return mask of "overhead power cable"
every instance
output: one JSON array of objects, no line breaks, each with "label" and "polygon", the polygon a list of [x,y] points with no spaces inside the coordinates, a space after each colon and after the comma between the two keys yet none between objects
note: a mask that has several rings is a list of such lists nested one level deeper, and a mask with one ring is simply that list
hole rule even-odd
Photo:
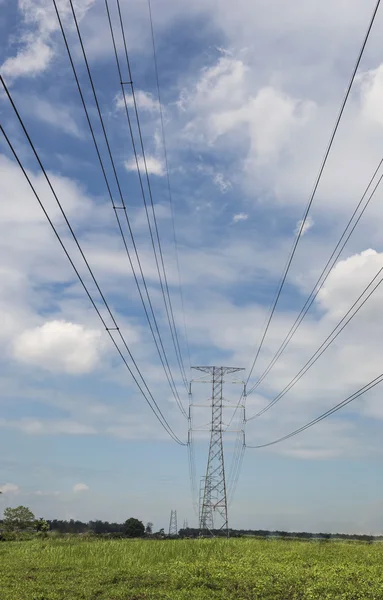
[{"label": "overhead power cable", "polygon": [[190,488],[191,492],[193,509],[198,520],[199,519],[198,508],[198,500],[196,488],[196,477],[195,456],[194,452],[193,429],[192,400],[191,382],[189,385],[189,401],[188,424],[188,452],[189,474]]},{"label": "overhead power cable", "polygon": [[[243,457],[245,449],[244,450],[245,442],[245,402],[242,405],[242,415],[239,415],[237,421],[237,433],[234,446],[233,454],[227,480],[227,491],[228,505],[230,506],[233,501],[242,465]],[[225,432],[230,432],[230,427],[241,403],[236,404],[235,409],[228,424],[225,428]]]},{"label": "overhead power cable", "polygon": [[244,436],[244,431],[238,431],[236,438],[233,455],[231,466],[229,473],[227,485],[228,503],[229,507],[232,504],[237,485],[239,478],[243,460],[245,451]]},{"label": "overhead power cable", "polygon": [[[105,4],[114,51],[120,82],[129,128],[139,181],[144,203],[147,220],[149,229],[158,273],[166,312],[177,359],[186,390],[188,389],[188,385],[175,321],[173,308],[168,284],[162,248],[154,205],[143,140],[134,86],[127,47],[126,39],[119,0],[117,0],[117,6],[125,56],[129,75],[129,82],[123,83],[122,74],[110,13],[108,0],[105,0]],[[162,280],[152,229],[147,206],[146,198],[141,175],[141,171],[132,128],[126,96],[125,89],[126,84],[130,85],[132,96],[144,167],[146,178],[147,187],[149,195],[153,220],[162,269],[165,287]]]},{"label": "overhead power cable", "polygon": [[260,411],[246,420],[249,421],[260,416],[266,412],[280,400],[284,395],[288,393],[305,374],[316,362],[320,357],[335,340],[363,306],[380,285],[383,281],[383,275],[354,312],[352,312],[355,307],[375,281],[383,271],[383,267],[381,267],[376,274],[357,299],[320,346],[298,373],[280,393],[267,405]]},{"label": "overhead power cable", "polygon": [[[32,141],[16,108],[2,77],[0,76],[1,82],[16,114],[38,163],[49,186],[84,262],[106,308],[112,320],[113,327],[108,327],[106,322],[97,306],[84,281],[76,267],[58,232],[48,214],[40,198],[3,127],[0,127],[6,141],[12,153],[23,173],[26,179],[57,238],[80,282],[99,318],[128,370],[141,393],[163,428],[178,444],[185,445],[174,432],[171,427],[153,396],[136,362],[99,285],[89,264],[78,240],[54,189]],[[148,394],[144,390],[128,363],[112,334],[111,331],[116,331],[136,369],[139,377]]]},{"label": "overhead power cable", "polygon": [[[102,115],[97,96],[86,53],[74,8],[72,0],[69,0],[75,25],[86,67],[98,113],[104,134],[105,139],[112,164],[122,203],[125,208],[124,211],[128,222],[128,217],[122,194],[120,185],[115,166],[111,153],[109,142],[107,137]],[[188,417],[177,392],[171,372],[169,364],[167,360],[165,350],[163,350],[165,358],[171,377],[176,397],[177,404],[186,419]],[[159,268],[158,271],[159,279],[162,292],[163,292],[163,286]],[[138,261],[138,254],[136,248],[135,249]],[[131,234],[132,239],[134,239],[132,232]],[[157,323],[153,312],[153,317]],[[160,345],[163,347],[162,340]],[[181,374],[183,376],[182,371]],[[166,300],[165,305],[166,307]],[[170,327],[170,320],[169,325]]]},{"label": "overhead power cable", "polygon": [[192,416],[189,420],[188,441],[188,450],[189,472],[189,476],[193,508],[197,518],[199,518],[198,511],[197,491],[196,484],[196,476],[195,455],[194,448],[193,431]]},{"label": "overhead power cable", "polygon": [[190,350],[187,331],[185,306],[182,286],[182,282],[179,257],[177,237],[176,232],[174,208],[172,189],[170,179],[170,173],[166,140],[165,129],[160,88],[159,72],[153,22],[151,5],[151,1],[148,0],[148,7],[150,23],[153,52],[153,58],[155,70],[156,81],[161,127],[164,156],[167,181],[168,192],[173,232],[173,236],[179,285],[180,297],[184,328],[185,342],[188,356],[189,370],[191,373],[191,365]]},{"label": "overhead power cable", "polygon": [[306,222],[310,210],[326,165],[330,152],[344,112],[345,107],[351,91],[367,42],[375,20],[376,15],[380,5],[380,0],[377,0],[376,4],[366,33],[355,64],[342,104],[323,159],[317,176],[306,208],[298,230],[297,235],[290,252],[289,258],[279,285],[277,291],[276,296],[271,308],[270,314],[253,362],[247,379],[247,383],[251,377],[253,371],[261,350],[278,302],[288,273]]},{"label": "overhead power cable", "polygon": [[242,443],[241,445],[237,462],[228,498],[228,503],[230,507],[233,502],[238,483],[242,468],[244,458],[246,449],[246,446]]},{"label": "overhead power cable", "polygon": [[242,463],[244,457],[239,455],[242,446],[244,446],[244,442],[246,419],[246,401],[247,397],[246,388],[246,384],[244,384],[244,389],[236,405],[229,421],[225,428],[225,432],[229,431],[232,423],[233,422],[239,408],[242,407],[243,411],[242,420],[240,417],[238,422],[243,424],[243,431],[238,431],[234,453],[235,455],[237,452],[237,457],[233,460],[228,480],[228,500],[229,506],[232,502],[235,493],[235,489],[239,478],[239,473],[241,469]]},{"label": "overhead power cable", "polygon": [[227,477],[226,485],[228,498],[230,497],[231,483],[233,479],[233,476],[238,457],[240,445],[241,445],[241,432],[238,430],[235,440],[230,468],[226,469]]},{"label": "overhead power cable", "polygon": [[383,374],[380,375],[361,388],[356,392],[349,396],[341,402],[303,426],[288,434],[271,442],[264,444],[254,446],[246,444],[246,448],[258,449],[274,445],[295,436],[316,424],[326,418],[330,416],[376,386],[383,381]]},{"label": "overhead power cable", "polygon": [[[117,206],[113,197],[104,165],[84,97],[62,22],[57,6],[56,0],[53,0],[53,2],[67,52],[81,100],[93,142],[115,216],[118,227],[129,262],[149,326],[163,368],[173,395],[176,401],[178,407],[186,418],[187,416],[178,393],[168,360],[150,296],[138,251],[127,210],[125,201],[120,184],[115,164],[105,126],[90,72],[88,72],[104,137],[117,186],[121,203],[121,206]],[[145,293],[154,324],[154,330],[141,289],[123,229],[120,216],[120,209],[124,213],[137,262],[139,269]],[[156,337],[155,330],[158,337],[158,342]]]},{"label": "overhead power cable", "polygon": [[383,163],[383,159],[381,159],[363,194],[347,224],[340,238],[308,297],[305,303],[296,319],[282,343],[267,367],[247,393],[251,393],[258,387],[274,366],[288,345],[313,303],[326,281],[360,220],[377,190],[383,178],[383,173],[379,178],[364,206],[348,234],[347,237],[345,237],[350,226],[369,190],[377,174]]},{"label": "overhead power cable", "polygon": [[235,417],[237,412],[241,405],[243,408],[243,421],[246,422],[245,414],[246,400],[247,398],[246,385],[244,385],[244,389],[238,401],[235,406],[235,407],[228,424],[227,425],[225,431],[228,431]]}]

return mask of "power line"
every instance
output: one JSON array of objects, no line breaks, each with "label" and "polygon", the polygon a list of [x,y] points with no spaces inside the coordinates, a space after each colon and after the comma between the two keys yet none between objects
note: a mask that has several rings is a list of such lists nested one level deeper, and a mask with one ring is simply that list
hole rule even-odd
[{"label": "power line", "polygon": [[[2,77],[0,75],[0,79],[21,124],[24,132],[58,205],[61,212],[84,261],[95,285],[108,312],[112,320],[113,327],[108,327],[85,283],[69,254],[32,183],[13,146],[2,126],[0,128],[11,151],[25,177],[56,236],[90,301],[120,356],[140,391],[154,414],[161,425],[174,441],[181,445],[185,445],[173,431],[170,425],[160,409],[149,388],[130,350],[114,316],[104,296],[74,232],[69,222],[43,165],[15,106]],[[147,391],[152,401],[150,401],[126,360],[111,332],[113,331],[117,332],[135,367],[143,384]]]},{"label": "power line", "polygon": [[[129,84],[131,87],[132,96],[138,131],[147,184],[158,246],[165,285],[165,291],[159,269],[153,238],[152,242],[166,311],[172,338],[180,370],[186,390],[188,389],[188,385],[179,341],[169,289],[161,244],[154,205],[143,140],[135,93],[128,52],[125,33],[119,0],[117,0],[117,5],[126,61],[129,74]],[[147,211],[146,199],[141,179],[140,168],[130,121],[124,85],[122,77],[109,9],[108,0],[104,0],[107,12],[109,25],[118,69],[125,107],[129,125],[135,159],[148,222],[149,229],[152,235],[150,220]]]},{"label": "power line", "polygon": [[380,5],[380,0],[378,0],[374,10],[351,76],[334,128],[317,176],[306,208],[295,240],[286,266],[274,301],[272,305],[271,311],[254,360],[247,379],[247,383],[251,376],[258,358],[266,336],[289,270],[304,228],[307,218],[309,212],[315,196],[335,138],[347,101],[349,97],[354,80],[365,49],[375,18]]},{"label": "power line", "polygon": [[198,509],[197,497],[196,482],[196,473],[195,460],[193,438],[193,417],[191,407],[192,409],[192,399],[191,382],[189,385],[189,403],[188,426],[188,454],[189,476],[190,488],[191,492],[193,509],[198,519],[199,518]]},{"label": "power line", "polygon": [[[244,384],[244,390],[235,406],[234,410],[228,424],[226,426],[225,431],[228,432],[240,406],[243,410],[242,418],[239,416],[238,423],[238,430],[234,448],[233,457],[228,478],[228,506],[230,506],[233,500],[244,456],[245,426],[246,422],[245,413],[245,407],[247,395],[246,392],[246,384]],[[242,422],[243,430],[239,429]]]},{"label": "power line", "polygon": [[243,408],[243,418],[244,422],[246,422],[245,415],[245,408],[247,395],[246,388],[246,384],[244,384],[244,389],[241,394],[240,398],[235,406],[233,413],[226,427],[226,432],[230,427],[241,404],[242,400],[243,402],[242,406]]},{"label": "power line", "polygon": [[[255,415],[254,415],[246,420],[249,421],[262,415],[278,402],[285,394],[289,392],[313,365],[333,342],[364,305],[370,297],[383,282],[383,276],[378,282],[368,295],[350,317],[345,321],[346,317],[348,316],[364,295],[383,270],[382,266],[347,312],[320,346],[298,373],[280,393],[267,405]],[[340,329],[336,332],[337,330],[344,321],[344,323]],[[335,336],[331,339],[330,339],[333,335]]]},{"label": "power line", "polygon": [[192,501],[193,509],[198,519],[198,505],[197,501],[196,478],[195,456],[194,452],[193,429],[191,417],[189,422],[188,439],[188,455],[189,471],[190,489],[191,487]]},{"label": "power line", "polygon": [[[319,292],[322,288],[343,250],[373,197],[383,178],[383,173],[380,177],[354,224],[342,245],[341,242],[346,235],[347,231],[370,188],[380,168],[383,163],[383,159],[381,159],[362,196],[346,226],[339,240],[313,288],[310,294],[296,319],[281,345],[267,367],[255,383],[247,393],[248,394],[252,393],[260,384],[274,366],[288,345],[313,303]],[[332,263],[323,280],[322,279],[332,260]]]},{"label": "power line", "polygon": [[361,388],[356,392],[321,415],[298,429],[276,440],[265,444],[254,446],[250,446],[246,444],[246,448],[258,449],[277,444],[290,438],[298,434],[321,421],[322,420],[333,414],[365,393],[383,381],[383,374],[380,375]]},{"label": "power line", "polygon": [[[125,109],[133,150],[141,192],[144,204],[145,212],[154,256],[166,313],[173,343],[182,378],[185,386],[187,390],[186,376],[182,364],[182,356],[180,359],[179,350],[176,341],[171,320],[171,314],[169,311],[168,302],[170,298],[169,291],[167,287],[168,297],[167,301],[161,273],[151,224],[148,209],[139,162],[127,101],[117,49],[113,28],[111,20],[108,2],[106,0],[105,3],[115,57]],[[139,128],[138,114],[129,62],[128,61],[129,75],[130,80],[129,83],[132,87],[132,95],[136,112],[137,123]],[[152,204],[152,212],[154,216],[154,222],[157,235],[157,239],[159,244],[159,236],[153,201]],[[143,164],[147,173],[146,157]],[[164,274],[164,263],[162,258],[162,265]],[[162,250],[160,252],[162,257]]]},{"label": "power line", "polygon": [[185,340],[188,355],[189,369],[191,372],[191,365],[190,350],[187,331],[186,321],[186,317],[182,287],[182,281],[180,269],[178,246],[176,233],[175,220],[172,190],[170,180],[170,171],[169,166],[165,130],[160,89],[159,74],[156,48],[154,31],[151,5],[151,1],[148,0],[148,7],[150,23],[153,52],[153,56],[155,71],[157,91],[159,106],[160,119],[165,163],[169,201],[172,223],[176,261],[178,276],[181,305],[183,316]]},{"label": "power line", "polygon": [[244,431],[238,431],[236,439],[231,466],[228,478],[228,506],[231,506],[233,500],[239,477],[241,469],[244,454],[245,450],[244,437]]},{"label": "power line", "polygon": [[234,473],[233,480],[231,486],[231,490],[230,488],[228,503],[231,507],[237,487],[242,468],[244,458],[246,449],[246,447],[243,443],[240,448],[240,453],[237,462],[236,469]]},{"label": "power line", "polygon": [[230,496],[230,491],[232,483],[233,476],[237,460],[237,455],[239,450],[240,442],[240,433],[238,430],[235,440],[232,459],[231,462],[230,467],[227,471],[227,487],[228,501]]},{"label": "power line", "polygon": [[236,405],[235,409],[225,431],[228,431],[240,406],[241,405],[243,415],[238,417],[237,434],[234,449],[232,462],[228,480],[228,505],[230,506],[233,500],[239,477],[245,452],[245,426],[246,422],[245,413],[245,399],[246,401],[245,384],[244,387],[244,401],[242,406],[239,401]]},{"label": "power line", "polygon": [[[122,206],[116,206],[113,197],[108,180],[86,104],[77,73],[57,5],[56,0],[53,0],[53,2],[67,52],[84,110],[104,179],[123,243],[135,281],[154,342],[170,387],[178,407],[186,418],[186,413],[183,407],[175,384],[161,336],[146,282],[136,244],[130,221],[126,207],[109,142],[90,71],[88,68],[88,73],[93,91],[97,109],[109,155]],[[132,259],[129,250],[119,215],[119,208],[124,212],[129,231],[147,299],[160,345],[159,347],[150,317],[145,303]],[[86,58],[85,50],[83,50],[85,58]],[[161,354],[160,346],[164,355]]]},{"label": "power line", "polygon": [[[72,260],[57,231],[47,213],[34,187],[2,126],[1,130],[11,150],[41,207],[74,270],[80,281],[99,317],[138,387],[158,419],[158,417],[122,354],[110,331],[117,331],[131,359],[139,374],[142,381],[150,395],[161,416],[168,426],[170,431],[172,431],[151,393],[145,381],[123,336],[97,281],[66,215],[52,185],[44,167],[37,153],[33,143],[15,106],[2,77],[0,75],[0,79],[22,127],[25,134],[51,190],[79,251],[86,265],[94,283],[109,314],[113,323],[113,328],[108,328],[105,321],[102,316]],[[184,445],[175,435],[175,440]]]},{"label": "power line", "polygon": [[[100,120],[104,134],[113,169],[123,205],[124,207],[124,203],[119,181],[117,175],[108,140],[99,104],[89,65],[77,19],[74,9],[72,0],[69,0],[76,29],[79,39],[85,63],[92,90]],[[172,375],[171,377],[176,394],[176,401],[179,408],[186,418],[188,418],[177,392]],[[158,269],[161,288],[163,292],[162,280]],[[167,358],[166,358],[165,358],[170,374],[171,372]],[[165,357],[166,355],[162,342],[161,343]],[[138,254],[135,247],[137,259],[138,261]],[[127,219],[128,220],[127,212],[124,210]],[[155,320],[154,313],[153,313],[153,317]],[[130,228],[129,222],[128,224]]]},{"label": "power line", "polygon": [[245,439],[244,428],[242,431],[238,431],[235,443],[232,460],[228,477],[227,489],[228,501],[228,507],[230,507],[233,501],[241,470],[244,456],[245,449],[244,440]]},{"label": "power line", "polygon": [[193,434],[193,423],[192,400],[192,393],[191,382],[189,385],[189,403],[188,436],[188,442],[189,474],[192,497],[192,501],[193,509],[198,520],[199,518],[199,511],[197,491],[196,482],[196,468],[194,447]]}]

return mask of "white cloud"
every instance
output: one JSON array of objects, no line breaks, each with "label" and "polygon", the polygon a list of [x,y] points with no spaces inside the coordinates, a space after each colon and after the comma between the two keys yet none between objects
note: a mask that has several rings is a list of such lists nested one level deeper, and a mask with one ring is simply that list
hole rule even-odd
[{"label": "white cloud", "polygon": [[[52,239],[46,226],[46,219],[41,209],[35,201],[29,186],[23,177],[20,177],[20,170],[16,163],[8,159],[4,155],[0,155],[0,175],[4,191],[10,201],[2,208],[2,222],[5,226],[3,234],[5,238],[10,223],[18,227],[18,237],[22,237],[25,244],[31,244],[32,238],[36,244],[36,240],[32,237],[35,233],[37,239],[42,238],[42,242]],[[48,170],[49,178],[63,206],[68,217],[73,224],[85,221],[89,222],[90,212],[96,216],[95,204],[77,181]],[[40,193],[48,212],[53,219],[57,219],[61,213],[52,195],[46,188],[46,184],[43,174],[26,171],[34,186]],[[32,221],[34,224],[43,223],[44,227],[38,231],[33,227],[22,228],[24,224],[31,224]],[[49,261],[48,255],[45,260]]]},{"label": "white cloud", "polygon": [[278,154],[290,139],[295,129],[304,125],[311,113],[313,108],[312,104],[307,102],[303,102],[284,93],[270,86],[260,90],[256,97],[251,100],[246,115],[246,119],[250,127],[250,133],[252,150],[254,154],[254,158],[266,159]]},{"label": "white cloud", "polygon": [[33,495],[40,496],[48,497],[52,496],[56,496],[60,495],[60,492],[58,491],[54,491],[54,492],[38,490],[34,492],[33,491]]},{"label": "white cloud", "polygon": [[362,113],[365,118],[380,125],[383,125],[383,117],[381,108],[383,101],[383,63],[375,69],[373,69],[364,73],[359,76],[358,81],[360,86]]},{"label": "white cloud", "polygon": [[254,169],[254,162],[269,161],[277,156],[285,146],[294,132],[303,126],[313,114],[313,102],[302,101],[271,85],[267,85],[255,91],[250,70],[243,60],[235,58],[221,57],[214,66],[202,70],[199,80],[190,90],[182,90],[178,104],[181,109],[192,117],[185,127],[184,134],[190,139],[200,143],[216,144],[220,137],[230,134],[249,147],[247,159],[247,169]]},{"label": "white cloud", "polygon": [[[161,177],[165,175],[165,169],[163,163],[158,159],[153,156],[146,154],[144,160],[143,156],[138,156],[138,163],[139,169],[141,173],[145,173],[145,161],[148,174],[156,175]],[[133,158],[125,162],[125,166],[128,171],[137,171],[137,166],[136,161],[134,156]]]},{"label": "white cloud", "polygon": [[[48,0],[18,0],[18,7],[24,27],[19,39],[21,46],[16,55],[5,60],[0,69],[3,75],[10,81],[22,76],[33,77],[47,70],[55,55],[55,48],[52,38],[52,34],[59,29],[59,23],[52,3]],[[95,0],[81,0],[76,3],[76,15],[80,22],[93,4]],[[62,2],[58,2],[59,9],[64,23],[71,17],[69,7]]]},{"label": "white cloud", "polygon": [[23,418],[18,420],[14,420],[0,419],[0,427],[17,430],[30,435],[54,435],[58,434],[69,435],[88,435],[95,434],[96,432],[95,428],[89,425],[80,423],[69,419],[54,420],[52,419],[41,419]]},{"label": "white cloud", "polygon": [[241,212],[242,213],[238,213],[233,216],[233,222],[236,223],[240,221],[243,221],[248,219],[248,214]]},{"label": "white cloud", "polygon": [[242,104],[245,98],[245,82],[248,72],[248,68],[243,61],[238,59],[225,57],[220,57],[216,64],[202,70],[200,78],[191,92],[184,90],[184,99],[187,99],[188,105],[195,109],[216,110],[222,102],[227,107],[236,108]]},{"label": "white cloud", "polygon": [[50,321],[39,327],[25,331],[18,336],[14,343],[14,357],[19,361],[56,372],[64,372],[70,374],[79,374],[91,372],[97,365],[100,358],[102,347],[100,341],[101,331],[86,329],[81,325],[63,321]]},{"label": "white cloud", "polygon": [[32,42],[28,43],[25,47],[20,49],[15,57],[11,57],[7,58],[1,67],[2,74],[5,78],[11,80],[23,76],[33,77],[47,69],[51,62],[53,57],[53,49],[40,39],[37,39]]},{"label": "white cloud", "polygon": [[232,186],[231,181],[224,177],[225,176],[221,173],[217,173],[214,177],[213,181],[215,183],[222,193],[226,193]]},{"label": "white cloud", "polygon": [[[334,317],[337,317],[348,309],[352,303],[350,299],[356,299],[383,266],[383,254],[379,253],[372,249],[368,249],[338,262],[330,274],[325,285],[318,293],[318,301],[322,308],[326,309],[327,313]],[[368,306],[372,306],[373,295]],[[375,281],[375,285],[380,279],[379,276]]]},{"label": "white cloud", "polygon": [[89,490],[89,487],[84,483],[78,483],[73,486],[73,492],[76,493],[80,493],[85,492]]},{"label": "white cloud", "polygon": [[[158,102],[153,97],[151,93],[140,90],[135,90],[135,95],[138,111],[146,111],[150,113],[157,112],[159,111],[159,106]],[[125,104],[123,96],[124,94],[120,93],[115,96],[115,105],[118,110],[125,110]],[[126,101],[128,108],[134,108],[134,100],[132,95],[128,93],[125,93]]]},{"label": "white cloud", "polygon": [[[247,53],[238,56],[221,58],[212,66],[201,70],[197,83],[191,83],[182,90],[179,101],[184,112],[180,116],[185,124],[182,134],[197,152],[206,151],[212,155],[217,165],[221,159],[226,162],[227,153],[232,157],[233,174],[242,173],[242,191],[257,204],[264,198],[281,206],[303,206],[308,199],[339,107],[340,98],[323,98],[319,89],[304,86],[302,90],[289,79],[295,74],[289,71],[289,75],[271,70],[256,76]],[[342,214],[357,202],[381,157],[380,130],[373,125],[380,122],[380,99],[383,94],[383,65],[361,75],[356,82],[328,161],[312,209],[315,222],[326,209]],[[378,205],[373,210],[371,206],[363,218],[372,221],[376,230],[377,219],[372,216],[379,211]],[[231,82],[235,91],[234,95],[226,94]],[[311,72],[305,75],[311,80],[313,76]]]},{"label": "white cloud", "polygon": [[[311,420],[381,373],[381,339],[383,332],[380,315],[383,298],[383,286],[380,286],[363,308],[312,368],[280,402],[257,421],[249,422],[247,428],[248,443],[265,443],[284,435]],[[383,265],[383,253],[369,250],[340,261],[328,280],[316,302],[319,314],[308,314],[279,361],[255,393],[248,396],[247,418],[251,416],[264,406],[290,382],[354,302],[366,285]],[[295,438],[262,451],[309,459],[351,455],[356,456],[379,453],[378,443],[363,438],[368,437],[369,423],[348,415],[382,418],[381,387],[361,398],[335,417],[327,420]],[[211,350],[211,346],[229,353],[231,363],[246,366],[254,355],[265,317],[265,311],[252,302],[236,307],[218,294],[206,297],[188,313],[188,321],[192,326],[192,342]],[[295,315],[279,310],[275,316],[253,376],[255,381],[267,366],[290,328]]]},{"label": "white cloud", "polygon": [[216,50],[221,54],[225,56],[233,56],[233,53],[229,50],[225,48],[220,46],[216,46]]},{"label": "white cloud", "polygon": [[[314,223],[312,217],[308,215],[306,219],[303,227],[301,232],[301,236],[302,236],[309,231],[312,227]],[[302,220],[299,220],[296,225],[296,227],[293,234],[297,235],[299,232],[301,228],[302,224]]]},{"label": "white cloud", "polygon": [[[116,95],[114,100],[116,109],[119,110],[125,110],[125,105],[123,96],[122,92],[121,92]],[[128,102],[128,94],[125,94],[127,102],[128,107],[130,106]]]},{"label": "white cloud", "polygon": [[10,483],[6,483],[2,485],[0,485],[0,492],[3,494],[17,494],[20,490],[19,486],[15,485],[17,484]]}]

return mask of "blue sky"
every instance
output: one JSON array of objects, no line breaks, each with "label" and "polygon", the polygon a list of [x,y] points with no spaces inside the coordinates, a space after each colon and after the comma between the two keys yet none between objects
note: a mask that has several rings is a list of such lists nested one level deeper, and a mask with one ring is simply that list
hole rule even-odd
[{"label": "blue sky", "polygon": [[[227,364],[250,368],[274,292],[317,173],[374,5],[372,1],[328,4],[314,0],[239,2],[153,0],[152,7],[187,329],[192,364]],[[1,201],[0,380],[0,485],[2,506],[24,503],[45,517],[122,520],[132,515],[165,527],[172,507],[178,510],[179,519],[194,522],[188,474],[187,451],[167,438],[132,382],[84,294],[6,144],[0,140]],[[112,210],[51,0],[0,1],[0,70],[98,280],[156,400],[180,439],[187,440],[187,424],[174,402],[151,337]],[[342,412],[287,442],[262,450],[248,450],[229,518],[233,527],[241,527],[380,532],[382,493],[378,467],[381,459],[381,393],[379,386]],[[334,247],[383,153],[383,44],[379,35],[383,17],[379,12],[303,237],[253,376],[259,376],[283,340]],[[379,288],[346,330],[301,381],[273,409],[247,424],[248,444],[265,443],[298,428],[381,373],[381,292]],[[111,42],[104,3],[100,0],[76,0],[75,7],[99,101],[148,286],[181,398],[187,407],[163,306]],[[383,264],[381,193],[379,189],[310,311],[279,362],[247,402],[248,417],[265,406],[301,368]],[[186,364],[186,352],[147,4],[144,0],[121,0],[121,4],[149,174],[172,300]],[[1,120],[85,281],[95,290],[5,95],[0,93]],[[117,193],[68,1],[57,2],[115,198]],[[205,472],[207,433],[195,437],[197,479]],[[115,2],[110,3],[120,58],[124,66]],[[235,434],[226,438],[227,465],[230,470]],[[196,426],[209,421],[209,411],[195,410]],[[226,395],[231,402],[239,398],[238,386],[227,386]],[[207,392],[196,387],[195,401],[204,400]],[[132,118],[132,98],[126,88]]]}]

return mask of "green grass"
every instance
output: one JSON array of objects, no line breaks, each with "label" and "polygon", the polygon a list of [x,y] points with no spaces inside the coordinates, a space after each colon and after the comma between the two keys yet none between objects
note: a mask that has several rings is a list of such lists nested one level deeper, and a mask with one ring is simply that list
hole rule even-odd
[{"label": "green grass", "polygon": [[254,599],[351,599],[383,599],[383,545],[334,542],[329,543],[249,539],[139,541],[69,538],[0,543],[0,600],[51,600],[80,599],[120,600],[169,599],[175,600]]}]

